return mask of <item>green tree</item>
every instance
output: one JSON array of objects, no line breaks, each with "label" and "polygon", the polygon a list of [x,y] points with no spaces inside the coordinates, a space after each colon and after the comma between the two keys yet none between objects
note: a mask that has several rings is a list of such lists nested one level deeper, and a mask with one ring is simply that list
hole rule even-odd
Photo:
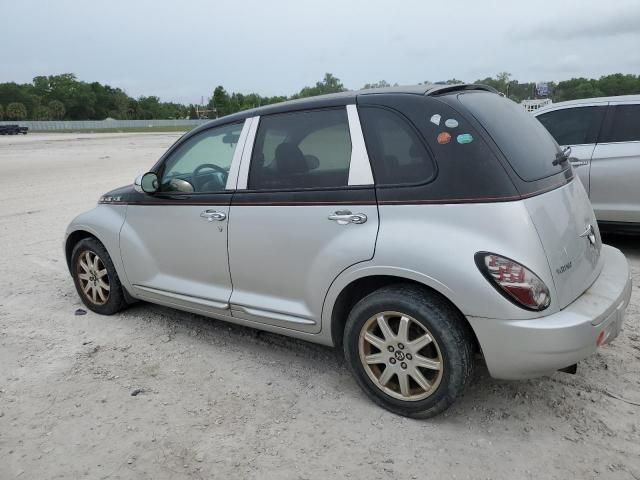
[{"label": "green tree", "polygon": [[388,82],[384,80],[380,80],[379,82],[372,83],[368,83],[363,86],[363,89],[385,88],[391,86]]},{"label": "green tree", "polygon": [[240,93],[233,92],[229,99],[229,113],[235,113],[240,111],[244,109],[245,95]]},{"label": "green tree", "polygon": [[[4,118],[44,118],[47,114],[53,119],[103,119],[108,117],[138,119],[195,117],[195,105],[184,105],[172,102],[162,102],[157,96],[143,96],[138,99],[131,98],[124,90],[97,82],[79,81],[73,73],[64,73],[59,75],[36,76],[31,83],[19,84],[12,82],[0,83],[0,104],[4,105]],[[640,93],[640,75],[615,73],[595,79],[574,78],[556,83],[549,82],[554,101],[609,95],[622,95]],[[217,86],[208,107],[217,109],[217,117],[286,100],[287,96],[262,96],[256,93],[227,92],[222,86]],[[519,83],[507,72],[500,72],[494,77],[477,80],[476,83],[489,85],[504,93],[517,102],[533,97],[535,84],[530,82]],[[339,79],[331,73],[326,73],[322,80],[303,88],[289,98],[307,97],[343,91],[345,87]],[[377,88],[389,86],[389,82],[382,80],[367,84],[365,88]],[[453,78],[439,83],[452,85],[462,82]],[[22,104],[24,110],[13,107],[9,112],[9,104]]]},{"label": "green tree", "polygon": [[37,106],[33,111],[31,117],[33,120],[44,121],[50,120],[52,119],[50,111],[48,107],[44,106]]},{"label": "green tree", "polygon": [[[437,81],[433,84],[440,85],[451,85],[462,84],[466,82],[453,78],[445,81]],[[426,85],[433,83],[433,82],[426,81],[422,83]]]},{"label": "green tree", "polygon": [[501,72],[496,75],[496,78],[488,77],[484,79],[476,80],[476,84],[488,85],[503,93],[507,94],[507,86],[511,80],[511,74],[507,72]]},{"label": "green tree", "polygon": [[127,108],[126,119],[136,119],[137,117],[138,106],[137,105],[137,100],[133,99],[134,98],[129,98],[127,104]]},{"label": "green tree", "polygon": [[95,97],[95,101],[94,118],[98,119],[111,118],[122,119],[127,117],[128,97],[125,92],[118,88],[114,88],[108,85],[103,85],[98,82],[94,82],[89,85]]},{"label": "green tree", "polygon": [[161,110],[161,106],[160,99],[156,96],[142,96],[138,98],[137,103],[138,107],[137,118],[142,119],[153,119],[162,117]]},{"label": "green tree", "polygon": [[56,120],[63,120],[66,110],[64,105],[61,101],[57,100],[51,100],[48,104],[49,114],[50,112],[51,119]]},{"label": "green tree", "polygon": [[530,82],[524,83],[520,83],[516,80],[512,80],[507,84],[507,88],[505,94],[511,99],[519,103],[523,100],[533,98],[534,96],[535,83]]},{"label": "green tree", "polygon": [[24,104],[17,102],[12,102],[7,105],[6,114],[7,120],[25,120],[27,116],[27,110]]},{"label": "green tree", "polygon": [[322,81],[316,82],[316,85],[312,87],[304,87],[298,94],[294,94],[292,98],[301,98],[345,91],[346,89],[340,80],[331,73],[326,73]]},{"label": "green tree", "polygon": [[227,115],[231,113],[230,102],[230,98],[227,92],[223,86],[219,85],[214,90],[212,98],[208,104],[208,108],[215,111],[213,114],[214,116],[219,117]]},{"label": "green tree", "polygon": [[626,95],[638,93],[640,90],[640,76],[630,75],[626,75],[619,73],[615,74],[604,76],[597,80],[596,85],[597,89],[607,96]]},{"label": "green tree", "polygon": [[555,102],[561,101],[601,96],[604,94],[598,88],[598,81],[593,79],[589,79],[581,77],[559,82],[552,97]]},{"label": "green tree", "polygon": [[511,80],[512,74],[504,71],[499,73],[496,76],[496,81],[501,85],[506,86],[509,82]]},{"label": "green tree", "polygon": [[74,120],[94,119],[96,114],[96,95],[92,89],[91,85],[85,82],[78,81],[75,75],[71,73],[65,73],[60,75],[40,76],[34,78],[32,87],[34,94],[47,102],[54,100],[60,101],[65,105],[66,115],[69,119]]},{"label": "green tree", "polygon": [[119,119],[127,119],[129,98],[127,94],[122,90],[117,88],[114,89],[109,97],[109,103],[108,116]]},{"label": "green tree", "polygon": [[263,103],[261,104],[263,105],[267,105],[271,104],[278,103],[288,100],[289,99],[285,96],[274,96],[270,97],[265,97],[261,99]]},{"label": "green tree", "polygon": [[39,96],[45,97],[51,94],[50,77],[44,76],[35,76],[32,81],[34,90]]},{"label": "green tree", "polygon": [[0,120],[2,120],[4,116],[4,110],[2,105],[0,103]]},{"label": "green tree", "polygon": [[32,84],[18,84],[14,82],[10,82],[6,83],[0,83],[0,104],[5,105],[5,119],[6,117],[6,109],[9,103],[21,103],[26,107],[28,111],[32,111],[36,104],[37,97],[34,92]]},{"label": "green tree", "polygon": [[188,112],[185,106],[177,103],[169,102],[161,102],[159,112],[160,116],[153,118],[171,119],[182,118],[186,117]]},{"label": "green tree", "polygon": [[590,81],[579,84],[572,93],[572,97],[576,99],[583,98],[590,98],[604,96],[604,94],[598,87],[597,82]]}]

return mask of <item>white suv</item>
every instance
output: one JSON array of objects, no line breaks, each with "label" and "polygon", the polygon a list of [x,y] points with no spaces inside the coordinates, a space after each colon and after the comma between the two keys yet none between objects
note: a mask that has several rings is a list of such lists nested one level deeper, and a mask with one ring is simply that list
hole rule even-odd
[{"label": "white suv", "polygon": [[588,193],[600,227],[606,229],[640,233],[640,95],[594,98],[556,103],[534,112],[537,117],[562,147],[571,147],[570,160]]}]

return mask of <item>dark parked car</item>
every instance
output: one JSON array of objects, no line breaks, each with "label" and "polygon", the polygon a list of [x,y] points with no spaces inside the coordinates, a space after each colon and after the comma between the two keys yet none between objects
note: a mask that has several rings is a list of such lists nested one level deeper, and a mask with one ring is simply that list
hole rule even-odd
[{"label": "dark parked car", "polygon": [[28,132],[28,127],[22,127],[18,125],[0,125],[0,135],[11,135],[22,134],[26,135]]}]

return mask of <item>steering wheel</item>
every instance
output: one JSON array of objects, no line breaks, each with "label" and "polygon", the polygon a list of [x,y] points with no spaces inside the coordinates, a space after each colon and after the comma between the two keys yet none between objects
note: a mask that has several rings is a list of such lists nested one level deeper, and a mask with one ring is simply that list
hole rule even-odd
[{"label": "steering wheel", "polygon": [[228,172],[218,165],[207,163],[208,164],[203,164],[199,166],[193,171],[192,176],[192,185],[197,186],[197,190],[200,190],[201,187],[199,179],[197,178],[201,171],[206,168],[210,168],[223,175],[223,183],[227,183],[226,182],[228,176]]}]

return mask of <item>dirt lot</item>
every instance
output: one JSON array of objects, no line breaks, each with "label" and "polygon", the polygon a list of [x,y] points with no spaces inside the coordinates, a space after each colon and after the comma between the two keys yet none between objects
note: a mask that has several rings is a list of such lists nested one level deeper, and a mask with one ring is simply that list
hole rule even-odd
[{"label": "dirt lot", "polygon": [[0,137],[0,479],[105,478],[249,478],[297,479],[326,478],[410,479],[436,478],[479,479],[640,479],[640,408],[621,399],[640,402],[640,240],[617,237],[604,239],[625,251],[632,264],[635,285],[624,331],[614,343],[580,365],[576,376],[565,374],[518,383],[491,380],[480,364],[466,396],[443,416],[424,422],[397,417],[375,406],[358,389],[335,350],[143,303],[115,316],[73,315],[81,305],[63,260],[62,243],[65,226],[77,213],[93,207],[102,192],[127,183],[144,170],[177,138],[177,134],[31,134],[24,137]]}]

